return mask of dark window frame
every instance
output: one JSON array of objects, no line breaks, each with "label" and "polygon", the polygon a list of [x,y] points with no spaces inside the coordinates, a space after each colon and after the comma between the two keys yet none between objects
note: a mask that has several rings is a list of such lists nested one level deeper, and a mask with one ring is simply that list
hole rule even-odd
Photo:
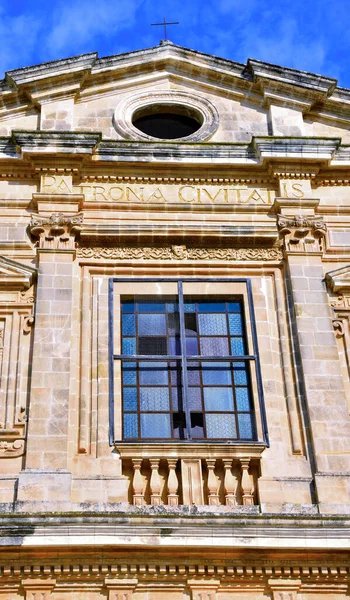
[{"label": "dark window frame", "polygon": [[[181,359],[183,367],[182,372],[182,381],[184,392],[188,389],[187,374],[187,355],[183,351],[181,356],[173,355],[126,355],[113,353],[114,328],[113,317],[114,304],[113,291],[115,283],[133,283],[152,282],[156,283],[165,282],[177,283],[179,301],[183,304],[183,283],[207,282],[214,283],[242,283],[246,285],[250,322],[250,328],[254,354],[241,356],[191,356],[189,361],[208,361],[217,362],[240,360],[251,361],[255,362],[255,372],[259,406],[264,443],[269,447],[269,442],[260,363],[258,349],[258,343],[251,282],[250,278],[124,278],[114,277],[109,279],[109,292],[108,296],[109,312],[109,434],[109,444],[130,443],[137,441],[132,439],[115,440],[114,429],[114,364],[116,360],[131,361],[140,360],[145,361],[160,360],[164,361]],[[179,443],[211,443],[252,445],[260,443],[256,440],[226,439],[222,441],[211,439],[189,439],[163,438],[161,442],[166,444]],[[180,310],[180,325],[181,347],[184,348],[185,332],[184,313]],[[184,402],[187,423],[190,423],[190,411],[187,401]],[[143,440],[139,437],[138,441],[146,444],[159,443],[160,440]]]}]

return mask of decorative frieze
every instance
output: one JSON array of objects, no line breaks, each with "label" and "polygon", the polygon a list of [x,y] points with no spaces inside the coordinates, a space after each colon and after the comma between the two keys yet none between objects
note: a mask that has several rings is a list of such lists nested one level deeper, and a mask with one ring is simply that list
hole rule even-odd
[{"label": "decorative frieze", "polygon": [[83,220],[83,214],[79,213],[74,215],[65,215],[62,213],[54,213],[50,216],[32,215],[30,226],[29,228],[31,235],[38,238],[37,246],[42,249],[54,249],[63,250],[75,248],[75,240],[80,231]]},{"label": "decorative frieze", "polygon": [[293,216],[281,215],[280,213],[277,218],[277,225],[281,236],[283,236],[285,241],[285,248],[287,252],[300,253],[312,253],[322,251],[322,241],[327,231],[327,226],[320,218],[302,214]]},{"label": "decorative frieze", "polygon": [[281,249],[277,248],[190,248],[185,245],[174,245],[163,247],[127,247],[123,246],[113,247],[79,247],[77,250],[77,257],[84,259],[101,259],[120,260],[127,259],[146,260],[211,260],[234,261],[280,261],[283,257]]}]

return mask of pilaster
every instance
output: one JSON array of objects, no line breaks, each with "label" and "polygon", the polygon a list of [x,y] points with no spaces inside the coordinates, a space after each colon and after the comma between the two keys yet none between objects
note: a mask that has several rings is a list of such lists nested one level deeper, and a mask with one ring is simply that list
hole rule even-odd
[{"label": "pilaster", "polygon": [[[42,501],[69,502],[71,477],[68,471],[68,420],[71,368],[72,305],[75,252],[76,239],[79,234],[82,214],[77,211],[82,197],[74,197],[69,199],[71,205],[75,205],[75,211],[67,214],[55,211],[55,200],[60,206],[62,202],[61,196],[51,196],[52,214],[33,215],[30,226],[30,234],[36,239],[38,271],[37,297],[32,364],[32,378],[27,448],[25,470],[20,473],[18,496],[19,501]],[[49,203],[44,194],[40,194],[42,202]]]},{"label": "pilaster", "polygon": [[284,248],[291,320],[294,327],[293,335],[299,363],[299,379],[301,375],[305,407],[307,412],[314,457],[316,490],[320,507],[323,512],[336,512],[340,510],[347,510],[349,488],[343,483],[350,471],[350,423],[336,340],[333,329],[332,318],[324,281],[322,258],[325,237],[327,229],[322,219],[314,213],[319,201],[312,199],[302,199],[280,198],[275,201],[276,212],[278,212],[277,223]]}]

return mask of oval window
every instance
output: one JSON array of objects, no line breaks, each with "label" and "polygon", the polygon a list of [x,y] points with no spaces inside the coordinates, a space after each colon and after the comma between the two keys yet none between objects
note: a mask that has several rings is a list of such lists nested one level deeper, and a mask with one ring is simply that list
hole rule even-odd
[{"label": "oval window", "polygon": [[203,118],[200,112],[186,106],[165,104],[154,104],[138,110],[133,114],[132,123],[138,130],[147,135],[160,139],[175,139],[184,138],[191,135],[200,129],[203,122]]}]

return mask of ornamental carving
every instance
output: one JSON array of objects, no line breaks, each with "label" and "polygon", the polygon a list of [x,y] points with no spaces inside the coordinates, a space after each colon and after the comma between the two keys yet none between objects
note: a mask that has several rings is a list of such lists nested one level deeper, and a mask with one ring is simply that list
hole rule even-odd
[{"label": "ornamental carving", "polygon": [[260,248],[242,248],[238,249],[232,248],[189,248],[184,245],[175,245],[167,247],[82,247],[78,248],[77,253],[78,257],[83,258],[106,259],[120,260],[125,259],[162,260],[206,260],[241,261],[271,261],[282,260],[282,251],[278,248],[270,248],[266,249]]},{"label": "ornamental carving", "polygon": [[330,303],[333,308],[338,309],[350,309],[350,295],[341,295],[336,298],[333,298]]},{"label": "ornamental carving", "polygon": [[322,252],[322,242],[327,230],[326,224],[320,219],[316,217],[300,215],[290,216],[278,215],[277,220],[277,224],[280,234],[285,238],[285,250],[289,252],[307,253]]},{"label": "ornamental carving", "polygon": [[31,235],[38,238],[37,247],[45,249],[57,249],[62,250],[75,248],[75,241],[81,230],[81,226],[83,222],[83,214],[79,213],[74,215],[65,215],[62,213],[54,213],[50,216],[32,215],[31,222],[29,228]]},{"label": "ornamental carving", "polygon": [[0,458],[13,458],[21,456],[25,453],[25,440],[21,439],[9,440],[0,438]]}]

